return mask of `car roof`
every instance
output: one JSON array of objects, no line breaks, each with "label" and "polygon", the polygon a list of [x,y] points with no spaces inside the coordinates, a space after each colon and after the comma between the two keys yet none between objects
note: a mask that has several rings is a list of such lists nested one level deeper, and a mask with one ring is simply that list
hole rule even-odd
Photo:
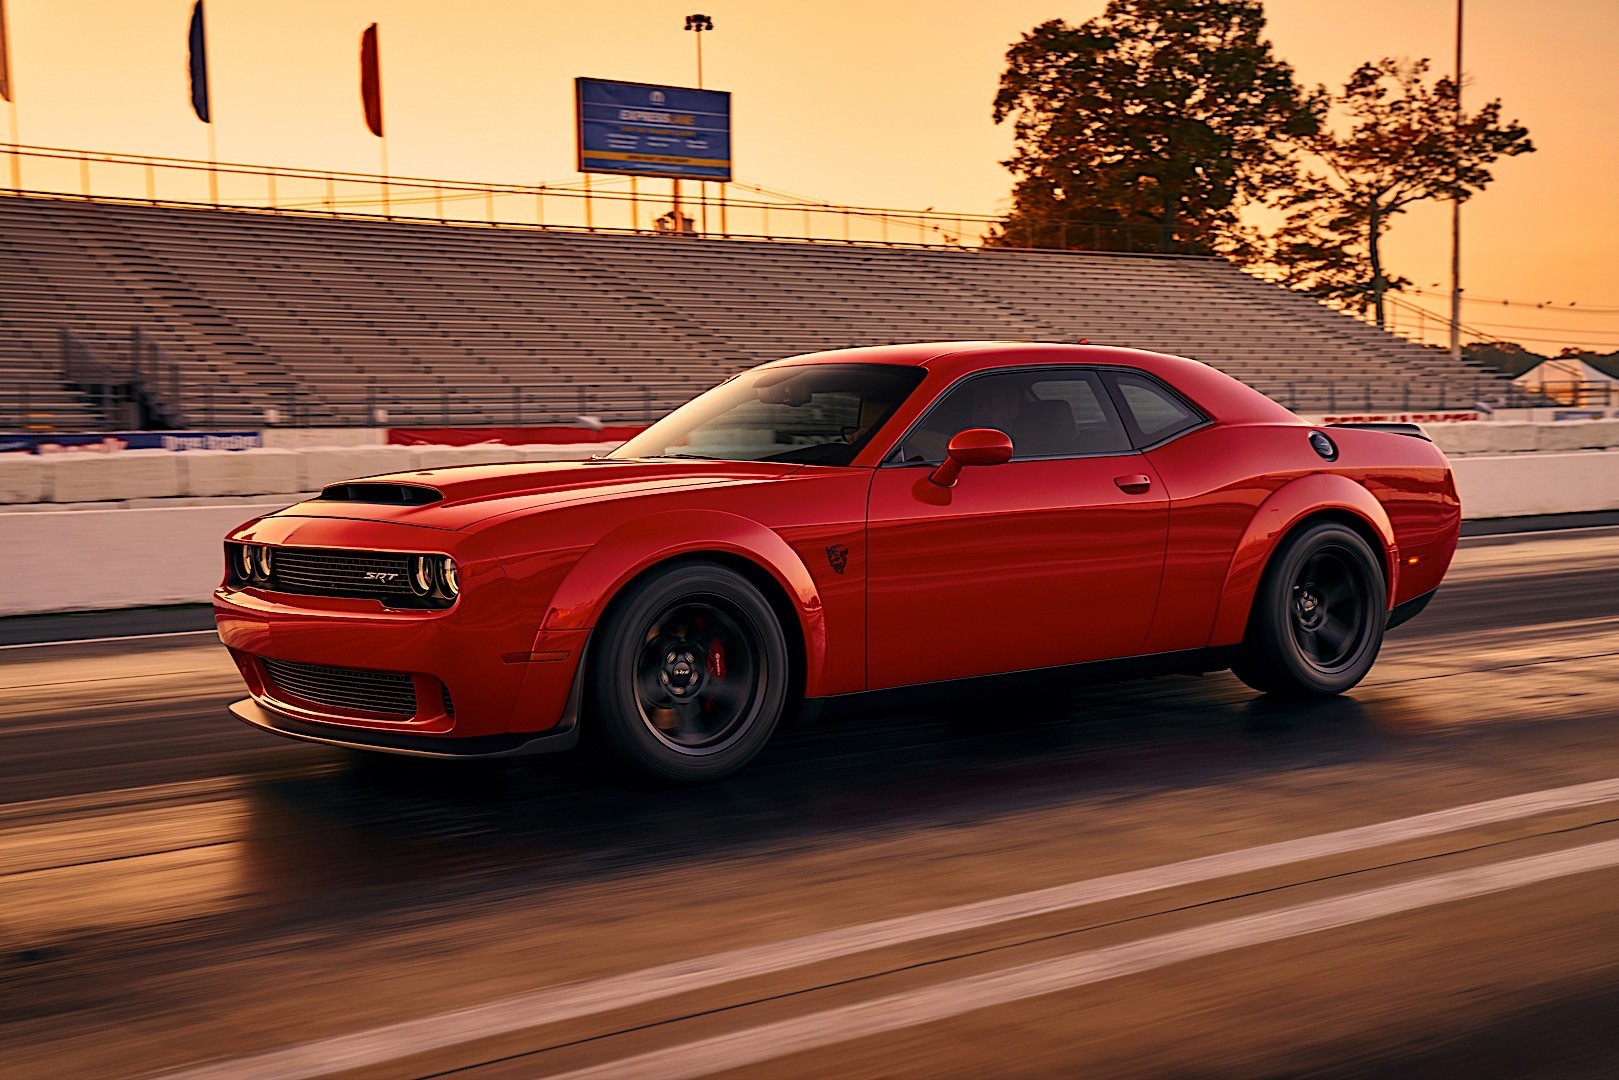
[{"label": "car roof", "polygon": [[1030,364],[1105,364],[1151,370],[1165,361],[1188,362],[1184,357],[1114,346],[1009,340],[960,341],[904,343],[830,350],[788,357],[762,366],[790,366],[827,363],[873,363],[925,367],[975,367],[977,361],[993,359],[994,366]]},{"label": "car roof", "polygon": [[761,366],[768,367],[839,363],[887,364],[925,368],[934,394],[943,387],[938,380],[951,381],[984,369],[1058,364],[1098,365],[1136,369],[1165,381],[1217,419],[1229,423],[1301,423],[1295,415],[1261,393],[1218,370],[1193,359],[1162,353],[1104,345],[1018,341],[960,341],[911,343],[832,350],[789,357]]}]

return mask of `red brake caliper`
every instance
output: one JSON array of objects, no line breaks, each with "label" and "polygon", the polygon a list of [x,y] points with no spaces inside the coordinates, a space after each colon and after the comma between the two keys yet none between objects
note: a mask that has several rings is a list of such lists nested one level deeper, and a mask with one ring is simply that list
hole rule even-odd
[{"label": "red brake caliper", "polygon": [[[706,665],[709,676],[718,681],[724,681],[726,674],[726,664],[724,647],[720,641],[715,640],[711,644],[706,656]],[[713,702],[704,700],[705,709],[711,706]]]}]

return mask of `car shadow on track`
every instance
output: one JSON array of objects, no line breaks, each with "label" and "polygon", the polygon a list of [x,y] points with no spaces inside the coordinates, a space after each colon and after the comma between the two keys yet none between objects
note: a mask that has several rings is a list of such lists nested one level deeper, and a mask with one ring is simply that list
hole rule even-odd
[{"label": "car shadow on track", "polygon": [[246,887],[264,909],[298,917],[341,912],[348,916],[441,901],[446,893],[487,900],[509,890],[531,891],[610,872],[770,852],[828,837],[891,834],[968,820],[976,822],[1099,798],[1109,801],[1372,757],[1404,738],[1381,727],[1375,711],[1349,697],[1311,704],[1257,698],[1220,676],[1094,688],[1056,695],[969,698],[947,709],[844,717],[783,735],[745,771],[723,782],[699,787],[661,787],[624,781],[580,754],[502,763],[445,763],[372,755],[333,755],[336,766],[256,778],[249,787],[250,824],[245,855]]}]

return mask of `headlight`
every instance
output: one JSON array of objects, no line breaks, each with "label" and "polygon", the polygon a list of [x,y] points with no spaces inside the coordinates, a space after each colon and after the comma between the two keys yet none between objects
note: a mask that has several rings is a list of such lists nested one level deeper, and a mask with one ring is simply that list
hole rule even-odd
[{"label": "headlight", "polygon": [[266,582],[270,580],[272,569],[272,549],[268,546],[258,546],[255,550],[254,564],[257,577]]},{"label": "headlight", "polygon": [[451,598],[457,597],[459,591],[458,572],[456,565],[451,558],[445,556],[440,558],[439,577],[445,595]]},{"label": "headlight", "polygon": [[410,581],[413,592],[419,596],[428,596],[433,590],[433,560],[431,556],[418,555],[411,558],[411,574]]},{"label": "headlight", "polygon": [[235,569],[239,578],[244,582],[251,581],[253,574],[254,562],[253,550],[251,545],[240,544],[235,547]]}]

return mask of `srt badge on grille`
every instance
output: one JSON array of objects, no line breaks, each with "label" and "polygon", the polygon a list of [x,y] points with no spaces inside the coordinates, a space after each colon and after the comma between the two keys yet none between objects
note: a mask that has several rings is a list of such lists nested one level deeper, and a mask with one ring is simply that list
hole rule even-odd
[{"label": "srt badge on grille", "polygon": [[839,544],[830,546],[825,549],[830,565],[834,572],[841,575],[846,571],[849,550],[847,546]]},{"label": "srt badge on grille", "polygon": [[371,571],[364,574],[364,579],[368,581],[389,582],[393,581],[399,578],[402,574],[395,572],[383,572]]}]

